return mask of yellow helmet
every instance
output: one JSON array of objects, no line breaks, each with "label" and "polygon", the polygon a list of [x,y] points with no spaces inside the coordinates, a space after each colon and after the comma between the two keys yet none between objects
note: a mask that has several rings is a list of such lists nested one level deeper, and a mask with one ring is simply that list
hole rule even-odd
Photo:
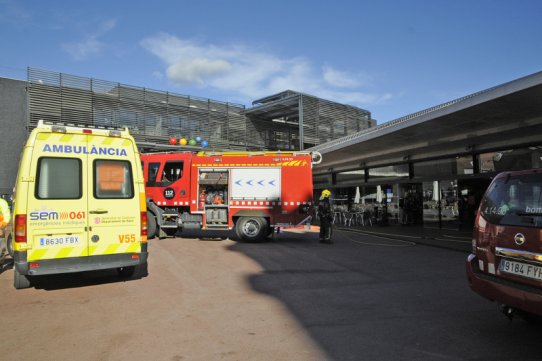
[{"label": "yellow helmet", "polygon": [[328,189],[324,189],[321,194],[322,197],[328,197],[332,194],[331,193]]}]

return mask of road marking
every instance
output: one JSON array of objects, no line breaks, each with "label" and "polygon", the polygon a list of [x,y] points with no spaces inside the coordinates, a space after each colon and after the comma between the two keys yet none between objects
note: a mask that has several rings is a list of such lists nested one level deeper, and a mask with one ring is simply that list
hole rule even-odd
[{"label": "road marking", "polygon": [[[347,236],[348,237],[346,238],[355,243],[366,245],[374,246],[393,247],[407,247],[416,246],[416,242],[406,241],[400,240],[392,238],[380,236],[371,234],[372,238],[373,237],[389,240],[398,243],[402,243],[400,244],[389,244],[370,242],[366,242],[355,240]],[[341,231],[360,234],[360,232],[357,232],[345,230],[341,230]]]},{"label": "road marking", "polygon": [[[357,232],[359,231],[353,231],[345,229],[340,229],[341,231],[358,233],[367,234],[373,235],[378,237],[379,236],[383,235],[386,236],[398,236],[395,234],[382,233],[378,232],[363,231]],[[422,237],[416,236],[401,235],[401,237],[411,238],[418,239],[422,239]],[[384,238],[386,237],[381,237]]]},{"label": "road marking", "polygon": [[467,241],[466,240],[452,239],[435,238],[434,239],[434,240],[450,242],[462,243],[466,243],[470,244],[471,242],[471,240]]},{"label": "road marking", "polygon": [[443,235],[443,237],[445,237],[457,239],[461,239],[468,240],[470,241],[472,237],[455,236],[449,235]]}]

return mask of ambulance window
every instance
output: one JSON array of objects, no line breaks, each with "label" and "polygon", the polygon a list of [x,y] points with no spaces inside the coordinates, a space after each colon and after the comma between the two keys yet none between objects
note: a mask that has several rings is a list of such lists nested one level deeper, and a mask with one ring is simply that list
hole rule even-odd
[{"label": "ambulance window", "polygon": [[133,198],[132,173],[130,163],[127,161],[109,160],[96,160],[94,163],[94,194],[95,198],[115,199],[124,199]]},{"label": "ambulance window", "polygon": [[157,181],[156,180],[159,168],[160,168],[160,163],[149,163],[148,170],[148,181],[149,183],[153,183]]},{"label": "ambulance window", "polygon": [[183,169],[183,161],[168,161],[164,166],[162,174],[162,185],[165,186],[169,185],[180,179],[182,177]]},{"label": "ambulance window", "polygon": [[36,199],[78,199],[82,197],[81,166],[81,160],[74,158],[48,158],[44,157],[39,159],[38,163],[37,178],[35,193]]}]

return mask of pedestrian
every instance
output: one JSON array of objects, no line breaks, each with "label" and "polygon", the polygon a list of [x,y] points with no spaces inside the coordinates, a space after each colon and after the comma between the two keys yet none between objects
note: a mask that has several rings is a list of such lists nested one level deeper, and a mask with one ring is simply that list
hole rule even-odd
[{"label": "pedestrian", "polygon": [[331,192],[325,188],[321,193],[321,197],[319,198],[318,209],[317,211],[320,222],[320,228],[319,239],[320,243],[332,244],[331,238],[332,232],[332,219],[333,214],[331,206],[330,198]]}]

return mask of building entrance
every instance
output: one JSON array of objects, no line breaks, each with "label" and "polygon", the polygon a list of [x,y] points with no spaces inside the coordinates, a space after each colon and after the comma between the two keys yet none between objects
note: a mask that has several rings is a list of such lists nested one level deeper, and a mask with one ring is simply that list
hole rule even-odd
[{"label": "building entrance", "polygon": [[410,183],[401,185],[403,195],[400,201],[400,206],[403,215],[401,223],[409,225],[422,225],[426,228],[439,228],[458,229],[459,225],[459,211],[458,184],[457,180],[436,181],[426,181],[418,183]]},{"label": "building entrance", "polygon": [[400,218],[400,223],[406,225],[422,225],[423,221],[423,188],[422,183],[406,183],[399,185],[399,192],[400,196],[399,200]]}]

